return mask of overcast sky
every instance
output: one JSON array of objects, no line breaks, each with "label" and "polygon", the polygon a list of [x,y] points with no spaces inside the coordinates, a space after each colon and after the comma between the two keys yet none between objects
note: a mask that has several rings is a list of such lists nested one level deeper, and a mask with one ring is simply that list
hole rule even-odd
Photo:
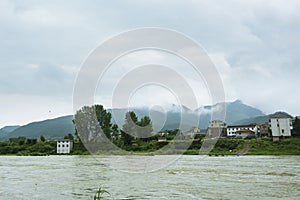
[{"label": "overcast sky", "polygon": [[[240,99],[245,103],[258,108],[267,114],[280,110],[287,111],[293,115],[300,114],[299,97],[300,53],[300,1],[294,0],[285,1],[273,0],[226,1],[220,0],[204,1],[160,1],[83,1],[24,1],[0,0],[0,67],[1,71],[0,76],[0,127],[7,125],[22,124],[73,113],[72,97],[74,84],[81,65],[90,52],[106,39],[121,32],[136,28],[147,27],[158,27],[176,30],[194,39],[204,48],[211,58],[219,72],[223,82],[227,101]],[[153,52],[149,52],[142,55],[137,54],[135,58],[157,59]],[[95,100],[108,106],[106,100],[110,97],[98,95]],[[204,94],[201,103],[208,104],[209,100]],[[172,64],[176,65],[176,59],[172,59]],[[182,66],[178,60],[177,67]],[[138,96],[148,97],[140,94]]]}]

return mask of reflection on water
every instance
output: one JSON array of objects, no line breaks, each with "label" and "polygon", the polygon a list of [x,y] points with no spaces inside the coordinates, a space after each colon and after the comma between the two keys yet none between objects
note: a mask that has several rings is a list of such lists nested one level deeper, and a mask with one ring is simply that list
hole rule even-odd
[{"label": "reflection on water", "polygon": [[[97,189],[101,186],[112,194],[106,199],[297,199],[300,195],[300,156],[265,156],[223,157],[183,156],[175,162],[157,171],[145,173],[131,173],[120,171],[115,168],[116,163],[122,166],[124,158],[117,156],[98,156],[96,160],[93,156],[64,156],[32,157],[0,156],[0,199],[92,199]],[[130,156],[130,161],[138,164],[145,158],[141,156]],[[169,159],[168,156],[160,156],[158,160]],[[114,164],[110,168],[110,162]]]}]

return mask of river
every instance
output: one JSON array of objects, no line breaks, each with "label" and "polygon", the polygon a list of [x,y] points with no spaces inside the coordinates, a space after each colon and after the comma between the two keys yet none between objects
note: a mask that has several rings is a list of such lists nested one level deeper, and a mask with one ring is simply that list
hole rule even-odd
[{"label": "river", "polygon": [[97,189],[101,186],[111,194],[104,199],[221,199],[300,199],[300,156],[236,156],[220,157],[198,156],[183,156],[174,161],[155,170],[136,171],[133,169],[123,170],[123,159],[137,165],[149,158],[154,157],[160,160],[168,160],[171,156],[81,156],[56,156],[34,157],[0,156],[0,200],[19,199],[92,199]]}]

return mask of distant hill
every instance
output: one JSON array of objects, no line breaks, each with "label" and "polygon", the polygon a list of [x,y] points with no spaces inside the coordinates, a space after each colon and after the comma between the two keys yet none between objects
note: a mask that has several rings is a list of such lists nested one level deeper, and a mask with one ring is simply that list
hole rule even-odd
[{"label": "distant hill", "polygon": [[261,116],[265,116],[265,114],[261,111],[258,109],[248,105],[242,103],[242,101],[238,100],[231,103],[227,103],[226,108],[226,120],[225,120],[227,124],[231,124],[239,120],[248,118],[252,118]]},{"label": "distant hill", "polygon": [[7,137],[10,133],[20,127],[21,126],[6,126],[0,129],[0,139],[3,138]]},{"label": "distant hill", "polygon": [[[197,126],[197,123],[194,123],[195,119],[197,118],[199,114],[197,112],[193,112],[190,110],[182,107],[183,113],[180,112],[180,108],[174,108],[174,110],[170,110],[165,113],[164,113],[157,111],[152,111],[150,112],[148,108],[130,108],[128,109],[108,109],[108,112],[111,112],[113,117],[115,117],[115,118],[112,123],[117,123],[121,128],[124,123],[125,119],[125,115],[128,110],[130,111],[134,111],[138,117],[139,119],[145,116],[150,116],[153,125],[154,130],[158,131],[163,130],[171,130],[179,128],[181,120],[183,119],[186,121],[182,124],[181,129],[184,130],[188,130],[193,126]],[[163,127],[155,126],[161,124]],[[121,119],[117,121],[115,119]]]},{"label": "distant hill", "polygon": [[272,114],[266,115],[255,117],[248,118],[240,120],[239,120],[229,125],[240,125],[257,124],[261,124],[269,121],[270,117],[276,115],[283,115],[281,114],[292,117],[290,114],[283,112],[277,112]]},{"label": "distant hill", "polygon": [[261,124],[265,122],[268,122],[270,117],[269,115],[263,115],[265,116],[261,116],[250,118],[239,120],[229,125],[244,125],[255,124],[253,123],[257,124]]},{"label": "distant hill", "polygon": [[[219,103],[215,105],[210,105],[201,107],[193,111],[186,107],[176,106],[177,105],[172,105],[170,110],[166,112],[166,121],[162,130],[170,129],[174,129],[178,128],[181,120],[186,119],[180,128],[188,130],[196,123],[193,121],[199,117],[200,121],[199,121],[198,125],[201,129],[205,129],[208,127],[211,120],[211,114],[212,110],[217,110],[223,103]],[[225,122],[228,124],[232,124],[236,121],[254,117],[265,116],[263,112],[258,109],[242,103],[242,101],[238,100],[233,102],[226,102],[226,113]],[[120,124],[124,123],[125,114],[127,111],[127,109],[108,109],[109,112],[112,112],[122,120]],[[139,118],[149,114],[148,108],[132,108],[128,109],[135,112]],[[164,120],[164,114],[160,113],[157,111],[152,111],[149,115],[156,115],[151,119],[159,122]],[[182,109],[182,113],[180,112]]]},{"label": "distant hill", "polygon": [[[150,115],[154,126],[154,131],[155,130],[172,130],[180,127],[180,122],[182,121],[181,129],[184,131],[189,129],[196,124],[195,121],[200,115],[200,119],[198,126],[203,130],[207,128],[211,119],[211,111],[218,108],[222,104],[217,104],[215,105],[210,105],[201,107],[193,111],[184,106],[172,105],[165,114],[158,111],[152,111],[149,113],[149,108],[130,108],[130,110],[135,112],[139,118]],[[72,122],[73,115],[66,116],[38,122],[34,122],[24,126],[22,126],[5,135],[2,139],[7,139],[10,137],[17,137],[21,136],[38,138],[42,135],[46,137],[46,139],[53,139],[62,138],[69,133],[74,133],[75,128]],[[232,124],[237,122],[240,120],[255,118],[260,116],[265,117],[263,112],[255,108],[242,103],[242,102],[238,100],[236,101],[226,103],[226,116],[225,120],[227,124]],[[108,112],[111,112],[114,118],[111,123],[115,123],[118,118],[118,123],[121,129],[125,119],[125,113],[129,110],[127,109],[117,108],[115,109],[107,109]],[[162,124],[164,127],[155,127],[158,124]],[[247,124],[247,121],[242,122]],[[1,138],[1,131],[0,133],[0,140]]]},{"label": "distant hill", "polygon": [[53,119],[50,119],[38,122],[34,122],[24,126],[22,126],[9,133],[7,136],[1,139],[7,139],[13,137],[17,137],[22,136],[32,138],[38,138],[42,135],[47,139],[52,139],[61,138],[63,137],[69,133],[74,133],[75,131],[74,126],[72,122],[73,117],[74,116],[70,115],[69,116],[65,116]]},{"label": "distant hill", "polygon": [[9,133],[15,130],[20,127],[22,127],[18,125],[16,126],[6,126],[1,129],[0,130],[2,130]]}]

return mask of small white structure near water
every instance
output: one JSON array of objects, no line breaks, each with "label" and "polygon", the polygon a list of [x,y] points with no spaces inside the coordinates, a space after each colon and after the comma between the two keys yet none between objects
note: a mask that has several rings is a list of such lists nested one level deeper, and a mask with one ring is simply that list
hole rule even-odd
[{"label": "small white structure near water", "polygon": [[57,143],[57,154],[69,154],[71,151],[73,147],[73,142],[70,140],[66,140],[67,139],[63,140],[58,140]]}]

